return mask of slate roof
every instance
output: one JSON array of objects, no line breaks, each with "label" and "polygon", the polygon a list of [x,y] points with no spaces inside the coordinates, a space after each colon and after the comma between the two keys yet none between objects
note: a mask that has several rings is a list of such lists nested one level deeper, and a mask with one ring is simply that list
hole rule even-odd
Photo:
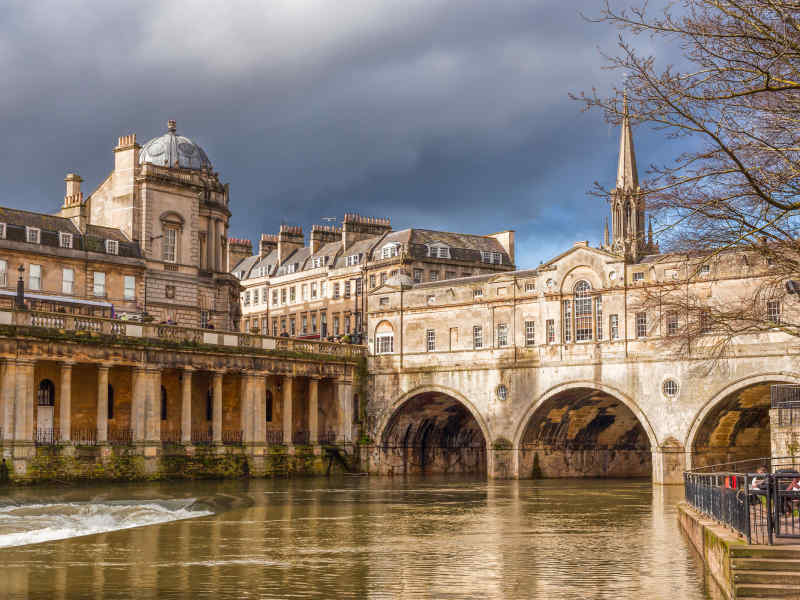
[{"label": "slate roof", "polygon": [[342,268],[346,267],[346,257],[358,254],[362,255],[359,265],[365,263],[375,244],[381,240],[380,235],[355,242],[338,256],[334,264],[334,268]]},{"label": "slate roof", "polygon": [[296,250],[288,257],[278,269],[277,273],[274,274],[278,276],[288,274],[287,266],[293,264],[297,264],[295,272],[303,271],[306,260],[310,257],[310,247],[304,247]]},{"label": "slate roof", "polygon": [[[323,264],[325,266],[334,264],[336,259],[337,253],[341,252],[342,245],[341,240],[324,244],[311,258],[327,258],[327,261],[323,260]],[[309,270],[314,268],[312,260],[307,260],[304,270]]]},{"label": "slate roof", "polygon": [[422,229],[407,229],[387,234],[381,242],[375,248],[372,255],[373,260],[380,260],[380,252],[384,245],[391,242],[397,242],[406,246],[411,257],[419,259],[427,257],[427,245],[438,242],[449,246],[451,260],[457,260],[471,262],[481,262],[481,251],[499,252],[502,256],[502,265],[512,265],[511,260],[501,244],[495,238],[469,234],[445,232]]}]

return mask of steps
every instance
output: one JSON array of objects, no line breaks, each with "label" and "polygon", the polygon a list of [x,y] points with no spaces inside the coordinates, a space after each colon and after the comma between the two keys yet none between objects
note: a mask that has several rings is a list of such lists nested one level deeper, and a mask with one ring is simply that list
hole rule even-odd
[{"label": "steps", "polygon": [[777,599],[794,598],[800,600],[800,549],[794,548],[744,546],[731,548],[731,566],[736,600],[757,599]]}]

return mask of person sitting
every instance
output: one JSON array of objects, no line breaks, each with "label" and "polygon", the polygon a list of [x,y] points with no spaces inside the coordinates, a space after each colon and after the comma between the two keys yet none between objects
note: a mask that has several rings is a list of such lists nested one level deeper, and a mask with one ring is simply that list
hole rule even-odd
[{"label": "person sitting", "polygon": [[[767,471],[766,467],[762,465],[756,471],[757,475],[752,480],[750,486],[750,491],[765,491],[767,484],[767,479],[766,477]],[[757,476],[762,474],[762,477]]]}]

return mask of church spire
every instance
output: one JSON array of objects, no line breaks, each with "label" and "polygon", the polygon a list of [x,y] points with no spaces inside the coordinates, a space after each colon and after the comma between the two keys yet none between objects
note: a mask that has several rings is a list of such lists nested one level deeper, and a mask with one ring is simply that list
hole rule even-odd
[{"label": "church spire", "polygon": [[639,186],[632,132],[630,122],[627,95],[625,92],[624,97],[623,118],[620,139],[620,145],[618,163],[618,169],[616,187],[619,191],[626,190],[635,191]]}]

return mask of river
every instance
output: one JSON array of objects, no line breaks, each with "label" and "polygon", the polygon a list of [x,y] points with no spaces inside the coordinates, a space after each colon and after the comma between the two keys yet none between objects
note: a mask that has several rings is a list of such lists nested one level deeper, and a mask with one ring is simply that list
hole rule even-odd
[{"label": "river", "polygon": [[0,598],[224,598],[344,598],[471,599],[520,598],[707,599],[702,564],[678,529],[675,506],[682,496],[682,488],[653,487],[649,482],[610,480],[484,481],[471,479],[340,477],[312,479],[105,485],[5,490],[0,497]]}]

